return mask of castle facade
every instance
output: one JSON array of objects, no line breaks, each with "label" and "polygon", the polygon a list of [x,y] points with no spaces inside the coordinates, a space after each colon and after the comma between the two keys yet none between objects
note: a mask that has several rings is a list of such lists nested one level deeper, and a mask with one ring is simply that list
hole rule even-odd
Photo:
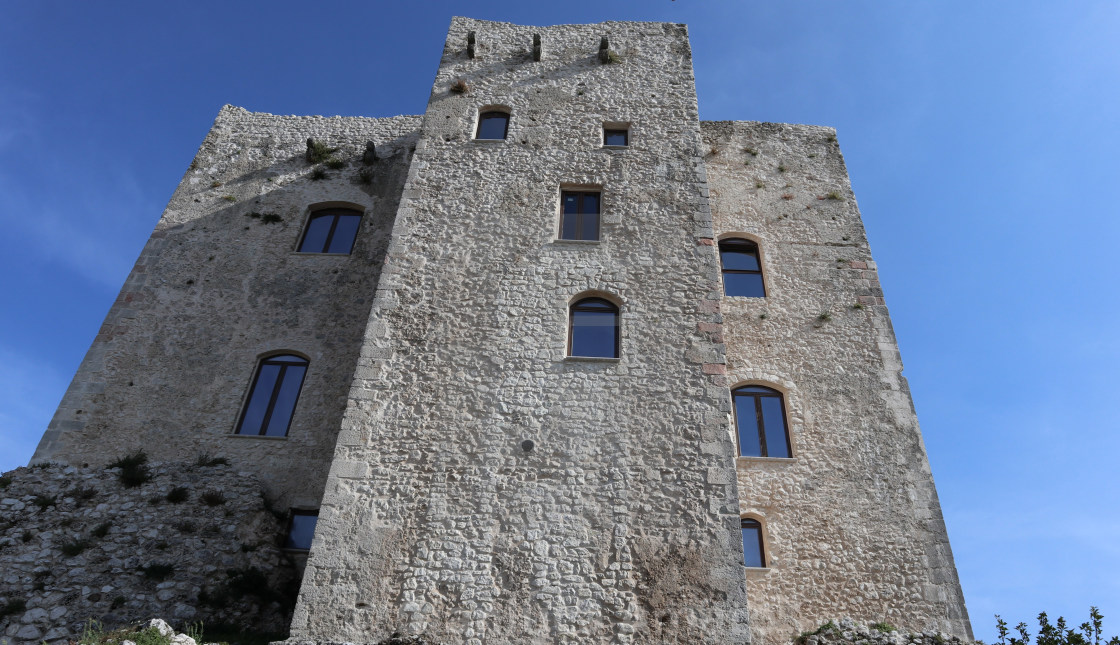
[{"label": "castle facade", "polygon": [[225,106],[165,210],[38,447],[34,460],[100,465],[141,448],[157,460],[219,455],[264,481],[269,495],[290,510],[289,548],[308,555],[292,627],[292,642],[375,642],[398,630],[456,643],[780,643],[835,616],[971,636],[965,605],[893,331],[834,130],[815,126],[699,120],[689,41],[683,24],[625,22],[537,27],[454,18],[424,115],[385,118],[273,116]]}]

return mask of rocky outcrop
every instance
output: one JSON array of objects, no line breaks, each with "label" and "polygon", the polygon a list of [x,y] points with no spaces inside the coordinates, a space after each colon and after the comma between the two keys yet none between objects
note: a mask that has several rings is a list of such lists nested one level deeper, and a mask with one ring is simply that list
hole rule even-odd
[{"label": "rocky outcrop", "polygon": [[239,472],[219,459],[200,458],[196,463],[148,463],[141,455],[114,468],[93,468],[53,465],[19,468],[0,477],[0,643],[54,643],[77,637],[91,619],[109,629],[158,615],[183,625],[200,621],[239,630],[273,633],[286,632],[298,576],[295,565],[279,544],[285,525],[283,515],[271,512],[252,473]]}]

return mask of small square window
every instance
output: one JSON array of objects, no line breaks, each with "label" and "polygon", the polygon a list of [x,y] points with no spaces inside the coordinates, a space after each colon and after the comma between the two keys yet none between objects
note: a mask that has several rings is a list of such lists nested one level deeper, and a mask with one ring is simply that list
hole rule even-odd
[{"label": "small square window", "polygon": [[301,550],[305,551],[310,549],[318,518],[318,510],[291,509],[288,530],[285,542],[284,548],[294,550]]},{"label": "small square window", "polygon": [[620,147],[624,147],[628,146],[629,129],[604,128],[604,146]]}]

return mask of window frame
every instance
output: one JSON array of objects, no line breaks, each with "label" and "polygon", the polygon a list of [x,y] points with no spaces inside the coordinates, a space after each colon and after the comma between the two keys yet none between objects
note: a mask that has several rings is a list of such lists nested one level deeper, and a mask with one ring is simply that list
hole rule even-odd
[{"label": "window frame", "polygon": [[[320,509],[294,508],[290,508],[289,511],[287,525],[285,533],[283,550],[292,552],[305,553],[309,552],[317,527],[318,520],[320,513]],[[292,546],[288,546],[291,539],[292,530],[294,526],[296,516],[311,516],[316,518],[314,527],[312,531],[311,540],[307,548]]]},{"label": "window frame", "polygon": [[[562,188],[560,192],[560,206],[559,227],[557,235],[558,240],[570,242],[601,242],[602,235],[603,192],[601,188]],[[598,204],[597,223],[594,238],[577,237],[573,238],[564,237],[565,219],[567,215],[564,211],[565,198],[570,195],[578,195],[577,212],[573,214],[576,218],[575,225],[577,235],[581,235],[583,228],[583,215],[592,213],[583,213],[583,200],[586,195],[596,195]]]},{"label": "window frame", "polygon": [[[489,106],[479,110],[474,139],[476,141],[503,141],[508,140],[509,129],[511,118],[511,112],[510,110],[493,106]],[[492,118],[499,115],[503,116],[505,121],[503,135],[500,139],[486,138],[480,137],[484,119]]]},{"label": "window frame", "polygon": [[[784,393],[767,385],[754,383],[745,383],[731,389],[732,409],[735,431],[735,440],[737,457],[749,458],[782,459],[792,459],[794,455],[789,427],[789,417]],[[777,398],[782,414],[782,420],[787,456],[783,457],[769,455],[767,447],[765,422],[761,402],[762,397]],[[759,438],[760,455],[743,455],[740,438],[741,434],[739,424],[737,397],[753,398]],[[748,388],[759,388],[768,392],[743,392]]]},{"label": "window frame", "polygon": [[[757,241],[738,236],[731,236],[719,240],[717,247],[720,262],[721,284],[724,297],[747,298],[766,298],[768,293],[760,246]],[[727,294],[727,282],[723,277],[729,274],[758,275],[763,294],[756,296],[735,296]],[[723,255],[726,246],[729,251],[744,253],[749,253],[753,255],[759,268],[755,270],[731,269],[725,267]]]},{"label": "window frame", "polygon": [[[744,550],[743,564],[744,568],[751,569],[768,569],[768,560],[765,546],[764,525],[762,521],[754,517],[746,516],[741,516],[741,532],[749,528],[757,530],[757,541],[759,566],[749,565],[746,562],[747,540],[743,538],[743,552]],[[752,523],[755,526],[747,526]]]},{"label": "window frame", "polygon": [[[603,130],[603,146],[609,148],[629,148],[629,139],[630,129],[627,127],[613,127],[609,125],[604,125]],[[625,143],[619,144],[612,144],[607,142],[608,138],[611,134],[621,134],[624,138]]]},{"label": "window frame", "polygon": [[[233,433],[234,436],[276,439],[288,437],[309,368],[310,360],[301,355],[293,352],[277,352],[261,358],[258,360],[250,387],[243,401]],[[290,365],[300,365],[305,369],[296,392],[284,434],[276,435],[265,434],[272,418],[279,393],[283,386],[287,369]],[[280,368],[257,432],[242,432],[243,426],[259,382],[263,368],[271,364],[279,364]],[[280,360],[290,358],[299,360]]]},{"label": "window frame", "polygon": [[[302,254],[345,256],[352,255],[363,222],[365,218],[363,210],[347,206],[326,206],[311,210],[307,218],[295,252]],[[349,249],[345,252],[332,252],[328,250],[338,226],[339,219],[344,216],[351,217],[358,216],[358,224],[354,231],[354,235],[350,242]],[[311,230],[312,224],[315,220],[326,217],[333,217],[327,236],[323,243],[323,250],[304,250],[304,245]]]},{"label": "window frame", "polygon": [[[583,359],[599,359],[616,360],[621,358],[621,308],[619,304],[599,295],[586,295],[571,302],[568,307],[568,332],[566,356],[570,358]],[[614,319],[614,339],[613,356],[606,356],[580,355],[573,354],[573,341],[575,334],[575,314],[580,306],[591,301],[605,303],[613,311]],[[586,309],[582,311],[597,312],[602,312],[604,309]]]}]

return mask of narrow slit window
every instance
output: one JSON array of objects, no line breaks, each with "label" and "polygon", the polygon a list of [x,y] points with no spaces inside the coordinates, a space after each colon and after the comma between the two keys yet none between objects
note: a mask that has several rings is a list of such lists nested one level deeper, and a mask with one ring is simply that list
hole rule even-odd
[{"label": "narrow slit window", "polygon": [[476,139],[483,140],[502,140],[507,138],[510,113],[499,111],[487,111],[480,114],[476,135]]},{"label": "narrow slit window", "polygon": [[560,239],[594,241],[599,240],[600,230],[600,215],[601,193],[586,191],[562,191],[561,196],[562,211],[561,216]]},{"label": "narrow slit window", "polygon": [[280,355],[267,358],[260,362],[235,434],[280,437],[287,435],[301,389],[308,363],[305,359],[292,355]]},{"label": "narrow slit window", "polygon": [[766,566],[761,523],[756,520],[748,518],[741,518],[741,524],[744,558],[744,567],[765,568]]},{"label": "narrow slit window", "polygon": [[791,452],[788,429],[784,412],[784,403],[781,393],[763,386],[745,386],[732,390],[739,456],[790,458]]},{"label": "narrow slit window", "polygon": [[617,306],[603,298],[586,298],[573,304],[570,309],[569,334],[569,356],[588,357],[619,358],[619,311]]},{"label": "narrow slit window", "polygon": [[757,243],[744,239],[728,239],[720,241],[719,248],[725,296],[754,297],[765,297],[765,290]]},{"label": "narrow slit window", "polygon": [[360,224],[362,215],[359,211],[348,209],[324,209],[312,213],[297,252],[313,253],[350,254],[352,250]]}]

